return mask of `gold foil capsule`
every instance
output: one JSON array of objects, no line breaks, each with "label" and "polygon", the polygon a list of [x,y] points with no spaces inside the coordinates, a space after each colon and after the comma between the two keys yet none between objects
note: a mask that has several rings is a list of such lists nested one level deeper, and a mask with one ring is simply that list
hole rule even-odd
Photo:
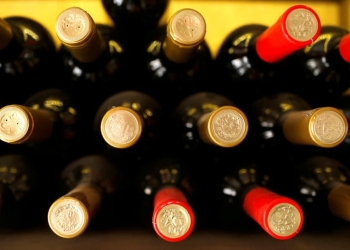
[{"label": "gold foil capsule", "polygon": [[111,109],[104,114],[101,124],[101,132],[104,139],[107,143],[113,147],[118,148],[127,148],[133,146],[139,139],[142,133],[143,129],[143,121],[138,113],[131,109],[126,107],[119,106]]}]

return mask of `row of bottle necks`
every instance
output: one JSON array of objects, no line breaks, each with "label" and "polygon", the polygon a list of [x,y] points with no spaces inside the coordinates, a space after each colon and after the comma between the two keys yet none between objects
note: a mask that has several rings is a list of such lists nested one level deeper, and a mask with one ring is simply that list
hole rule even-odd
[{"label": "row of bottle necks", "polygon": [[145,162],[112,160],[101,154],[85,155],[76,159],[61,167],[59,176],[53,167],[64,163],[58,159],[45,158],[41,155],[12,154],[0,156],[1,170],[1,206],[0,221],[1,227],[20,228],[31,228],[45,223],[52,232],[63,238],[76,238],[89,228],[102,229],[139,227],[152,228],[159,237],[170,242],[176,242],[184,240],[191,235],[194,229],[206,228],[245,232],[261,231],[278,240],[287,240],[297,236],[305,228],[314,230],[325,225],[332,227],[350,220],[348,213],[349,208],[350,172],[348,167],[333,158],[321,155],[305,155],[286,161],[282,161],[285,157],[267,160],[259,157],[245,157],[231,154],[219,157],[183,157],[163,150]]},{"label": "row of bottle necks", "polygon": [[[283,91],[291,92],[300,95],[314,105],[327,105],[349,88],[348,72],[350,59],[349,45],[350,38],[349,31],[341,27],[322,25],[316,12],[308,6],[294,5],[287,9],[271,27],[257,24],[247,24],[233,31],[224,40],[217,57],[214,59],[205,41],[206,26],[204,18],[198,11],[191,9],[181,9],[170,18],[167,25],[149,30],[147,35],[142,35],[140,39],[125,37],[112,27],[101,24],[95,24],[92,17],[82,9],[77,7],[66,9],[58,16],[55,31],[62,44],[58,52],[49,34],[39,23],[24,17],[9,17],[1,20],[0,33],[3,38],[0,48],[0,78],[5,89],[1,95],[1,105],[23,102],[27,96],[40,90],[52,87],[62,88],[74,93],[74,98],[94,108],[112,93],[129,89],[142,91],[156,98],[166,110],[173,108],[175,104],[192,93],[203,91],[212,91],[226,95],[240,105],[245,105],[260,96]],[[296,29],[296,22],[302,22],[302,29]]]}]

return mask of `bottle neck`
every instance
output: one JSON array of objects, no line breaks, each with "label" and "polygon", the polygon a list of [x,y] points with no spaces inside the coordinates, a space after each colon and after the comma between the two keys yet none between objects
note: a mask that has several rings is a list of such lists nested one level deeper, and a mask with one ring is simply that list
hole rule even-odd
[{"label": "bottle neck", "polygon": [[13,34],[12,29],[9,23],[5,21],[6,20],[0,18],[0,35],[1,39],[0,44],[0,51],[7,47],[11,41],[13,37]]}]

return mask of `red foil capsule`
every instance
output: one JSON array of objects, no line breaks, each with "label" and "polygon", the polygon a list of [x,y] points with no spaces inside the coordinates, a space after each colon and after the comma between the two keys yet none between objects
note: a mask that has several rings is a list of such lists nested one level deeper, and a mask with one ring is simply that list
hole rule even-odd
[{"label": "red foil capsule", "polygon": [[346,62],[350,63],[350,34],[346,34],[348,35],[343,36],[339,43],[339,52],[341,56]]},{"label": "red foil capsule", "polygon": [[172,187],[168,187],[162,189],[158,191],[154,199],[154,209],[152,221],[154,229],[159,236],[163,239],[170,242],[177,242],[181,241],[185,239],[190,235],[193,230],[195,223],[195,217],[192,209],[183,193],[179,189]]},{"label": "red foil capsule", "polygon": [[304,216],[301,207],[293,200],[284,196],[282,196],[262,187],[257,187],[248,192],[244,199],[243,207],[246,213],[259,224],[268,234],[277,239],[282,240],[286,240],[294,237],[300,232],[304,221]]},{"label": "red foil capsule", "polygon": [[321,30],[320,18],[314,10],[304,5],[294,5],[285,11],[283,15],[271,26],[262,33],[257,40],[256,45],[256,50],[260,58],[266,62],[270,63],[274,63],[279,61],[292,53],[309,45],[317,39]]}]

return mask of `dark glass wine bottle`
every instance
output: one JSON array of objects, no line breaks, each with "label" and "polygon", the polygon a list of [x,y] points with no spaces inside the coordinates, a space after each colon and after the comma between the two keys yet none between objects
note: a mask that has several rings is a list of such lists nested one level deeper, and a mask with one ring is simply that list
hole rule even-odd
[{"label": "dark glass wine bottle", "polygon": [[[12,103],[19,103],[23,102],[26,95],[36,92],[43,88],[53,87],[56,83],[52,80],[52,76],[57,74],[56,68],[58,64],[58,60],[54,41],[47,29],[40,23],[30,18],[18,16],[13,16],[0,19],[0,74],[1,84],[5,87],[7,91],[2,91],[0,98],[0,105],[3,106]],[[14,91],[16,95],[8,95]]]},{"label": "dark glass wine bottle", "polygon": [[235,106],[231,100],[222,95],[211,92],[200,92],[189,96],[178,103],[178,105],[170,119],[170,123],[173,131],[169,136],[173,136],[172,143],[174,147],[178,147],[191,154],[197,152],[201,154],[208,150],[212,152],[216,149],[221,150],[224,148],[230,148],[235,147],[241,143],[245,138],[248,132],[248,121],[246,116],[240,109]]},{"label": "dark glass wine bottle", "polygon": [[243,230],[251,231],[255,227],[246,220],[244,214],[258,224],[272,237],[279,240],[286,240],[295,237],[301,230],[303,226],[304,216],[303,210],[295,200],[279,193],[279,187],[275,185],[274,179],[280,177],[274,175],[269,165],[260,158],[256,152],[251,152],[249,157],[246,156],[247,152],[233,156],[232,158],[232,154],[220,155],[219,157],[213,156],[214,161],[209,163],[215,168],[218,173],[219,179],[219,188],[211,187],[217,191],[214,196],[217,201],[216,209],[219,213],[219,227],[238,227]]},{"label": "dark glass wine bottle", "polygon": [[[126,41],[130,42],[135,45],[136,40],[141,46],[143,37],[149,32],[155,29],[158,25],[162,17],[166,12],[167,8],[169,4],[169,0],[123,0],[119,1],[107,0],[102,0],[102,4],[106,12],[110,16],[119,32],[120,32]],[[136,47],[132,49],[138,49]]]},{"label": "dark glass wine bottle", "polygon": [[24,144],[33,150],[32,153],[44,154],[46,156],[55,156],[55,158],[68,157],[74,154],[78,154],[80,147],[77,147],[78,143],[82,138],[81,130],[78,128],[79,122],[79,109],[69,94],[62,90],[58,89],[47,89],[38,92],[27,99],[22,105],[16,104],[6,105],[0,109],[0,140],[10,144]]},{"label": "dark glass wine bottle", "polygon": [[[212,71],[213,59],[209,48],[205,40],[206,28],[206,24],[202,15],[194,9],[181,9],[172,15],[166,26],[160,26],[147,43],[147,53],[143,68],[144,68],[145,77],[143,80],[144,84],[142,90],[151,95],[158,100],[165,110],[172,111],[175,103],[177,103],[188,95],[200,91],[207,90],[207,84]],[[144,76],[141,72],[139,76]]]},{"label": "dark glass wine bottle", "polygon": [[45,188],[49,187],[45,181],[44,176],[47,177],[43,168],[39,165],[41,161],[32,155],[22,152],[13,151],[13,153],[5,154],[0,154],[0,226],[5,228],[28,228],[39,225],[44,222],[42,215],[45,210],[41,209],[47,205],[49,194]]},{"label": "dark glass wine bottle", "polygon": [[58,52],[60,56],[63,69],[61,70],[65,80],[63,83],[66,89],[73,93],[75,99],[80,103],[84,103],[85,108],[82,111],[85,119],[90,119],[86,126],[93,125],[93,117],[100,103],[109,95],[124,88],[125,84],[123,81],[124,50],[118,39],[119,39],[114,27],[103,24],[96,24],[93,19],[87,12],[80,8],[76,7],[72,7],[65,10],[59,15],[56,22],[55,29],[57,35],[62,44]]},{"label": "dark glass wine bottle", "polygon": [[350,74],[350,35],[348,30],[339,26],[324,25],[322,26],[320,36],[309,46],[296,52],[293,56],[295,62],[294,64],[300,68],[295,67],[294,69],[302,72],[302,79],[299,75],[293,86],[294,92],[306,99],[313,105],[328,105],[344,91],[350,87]]},{"label": "dark glass wine bottle", "polygon": [[[103,155],[86,155],[71,162],[62,172],[60,176],[60,180],[62,184],[62,190],[65,194],[52,203],[48,212],[48,222],[51,229],[54,233],[63,238],[75,238],[82,234],[87,228],[98,213],[102,212],[106,201],[115,199],[114,194],[118,193],[121,182],[121,170]],[[115,218],[109,218],[109,220],[115,220]],[[116,213],[121,212],[116,209]]]},{"label": "dark glass wine bottle", "polygon": [[311,146],[323,148],[330,148],[338,146],[345,139],[348,132],[348,123],[346,117],[340,109],[333,107],[324,107],[312,108],[305,100],[298,96],[291,93],[280,93],[263,97],[251,104],[250,111],[247,111],[247,116],[250,123],[250,133],[247,139],[260,150],[263,149],[290,149],[297,150],[297,148],[304,150],[306,145],[307,150],[311,150]]},{"label": "dark glass wine bottle", "polygon": [[142,217],[146,217],[146,223],[152,223],[153,228],[160,238],[170,242],[178,242],[184,240],[191,235],[195,225],[195,214],[190,204],[191,197],[193,197],[194,188],[192,187],[187,162],[183,161],[181,157],[175,157],[169,154],[162,155],[158,150],[156,158],[147,160],[140,168],[139,175],[141,179],[140,200],[143,201],[142,206],[142,211],[138,213]]},{"label": "dark glass wine bottle", "polygon": [[156,143],[162,130],[163,118],[163,112],[162,108],[154,98],[142,92],[130,90],[118,92],[105,100],[100,106],[95,116],[95,133],[97,137],[97,141],[102,142],[103,151],[111,157],[129,156],[136,157],[142,151],[147,151]]},{"label": "dark glass wine bottle", "polygon": [[215,60],[216,72],[220,79],[216,85],[218,89],[219,93],[227,93],[227,90],[233,89],[236,91],[230,91],[230,98],[235,99],[238,105],[243,105],[252,101],[261,96],[269,94],[277,89],[280,91],[286,91],[286,87],[290,84],[287,75],[295,74],[292,66],[287,59],[292,53],[309,45],[316,40],[320,32],[320,20],[316,12],[308,6],[302,5],[294,5],[287,9],[274,24],[269,27],[258,24],[249,24],[239,27],[228,34],[221,45],[217,56]]},{"label": "dark glass wine bottle", "polygon": [[350,221],[350,217],[348,212],[350,201],[349,197],[350,187],[350,176],[349,168],[335,158],[326,155],[310,154],[304,154],[295,157],[288,165],[292,165],[287,175],[280,175],[281,179],[280,181],[284,183],[281,187],[281,192],[288,194],[296,200],[301,206],[305,213],[305,222],[308,227],[321,227],[326,223],[331,223],[332,219],[339,218],[346,221]]}]

